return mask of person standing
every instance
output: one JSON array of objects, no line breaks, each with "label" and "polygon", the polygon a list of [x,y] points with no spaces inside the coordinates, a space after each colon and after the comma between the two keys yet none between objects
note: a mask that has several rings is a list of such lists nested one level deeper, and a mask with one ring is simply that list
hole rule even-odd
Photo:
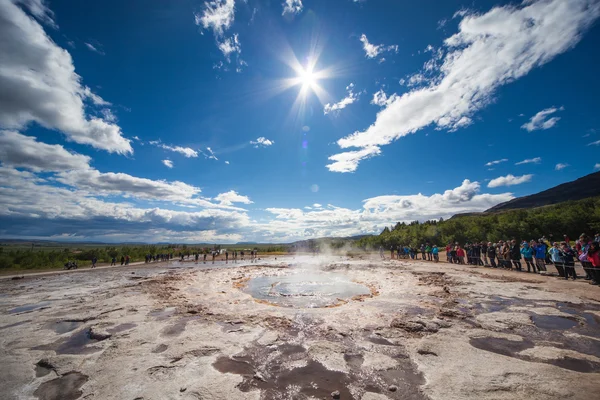
[{"label": "person standing", "polygon": [[96,268],[97,259],[94,255],[94,257],[92,257],[92,264],[91,268]]},{"label": "person standing", "polygon": [[495,263],[496,253],[496,244],[491,244],[493,243],[489,242],[487,248],[487,255],[489,258],[490,264],[492,268],[497,268],[496,261]]},{"label": "person standing", "polygon": [[487,242],[481,242],[481,246],[480,244],[481,249],[481,253],[483,260],[483,264],[484,266],[488,266],[489,265],[487,256],[488,248],[488,244],[485,243]]},{"label": "person standing", "polygon": [[534,249],[535,253],[534,253],[536,265],[538,268],[538,272],[545,271],[546,271],[546,255],[547,247],[543,240],[539,239],[537,244],[535,245]]},{"label": "person standing", "polygon": [[522,271],[521,257],[522,257],[521,253],[521,249],[520,246],[515,239],[513,239],[510,248],[511,258],[516,270],[518,271]]},{"label": "person standing", "polygon": [[458,259],[458,263],[461,264],[465,264],[464,257],[465,259],[465,251],[460,247],[462,246],[458,245],[456,251],[456,256]]},{"label": "person standing", "polygon": [[431,252],[433,257],[433,261],[436,263],[440,262],[439,261],[439,250],[437,246],[438,245],[433,245]]},{"label": "person standing", "polygon": [[524,242],[521,250],[521,254],[522,254],[527,266],[527,272],[529,273],[531,272],[531,268],[533,268],[533,273],[536,273],[536,267],[533,261],[533,253],[534,251],[532,247],[526,242]]},{"label": "person standing", "polygon": [[575,253],[572,249],[567,242],[563,242],[561,249],[561,256],[563,260],[564,264],[565,275],[565,279],[568,280],[569,276],[572,276],[573,280],[577,279],[575,268]]},{"label": "person standing", "polygon": [[111,259],[111,266],[116,266],[116,256],[113,256]]},{"label": "person standing", "polygon": [[228,263],[229,255],[229,253],[227,249],[225,252],[226,263]]}]

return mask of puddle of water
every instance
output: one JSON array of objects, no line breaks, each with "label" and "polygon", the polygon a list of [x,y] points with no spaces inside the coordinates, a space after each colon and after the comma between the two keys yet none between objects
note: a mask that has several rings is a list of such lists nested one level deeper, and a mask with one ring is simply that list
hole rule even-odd
[{"label": "puddle of water", "polygon": [[56,369],[52,365],[51,364],[44,360],[41,360],[35,365],[36,377],[42,377],[47,375]]},{"label": "puddle of water", "polygon": [[355,296],[372,294],[370,289],[363,285],[349,281],[345,275],[326,273],[303,273],[280,276],[260,277],[249,280],[244,290],[247,293],[251,294],[254,298],[285,307],[314,308],[336,305]]},{"label": "puddle of water", "polygon": [[138,325],[134,323],[125,323],[116,326],[107,330],[108,333],[113,334],[121,332],[134,328]]},{"label": "puddle of water", "polygon": [[344,354],[344,359],[348,365],[352,368],[360,369],[361,368],[364,361],[364,358],[362,354]]},{"label": "puddle of water", "polygon": [[151,311],[149,314],[150,316],[155,318],[159,321],[165,320],[169,318],[175,313],[176,309],[175,307],[170,307],[168,308]]},{"label": "puddle of water", "polygon": [[152,350],[152,353],[161,353],[167,350],[169,345],[161,344],[157,346]]},{"label": "puddle of water", "polygon": [[180,319],[174,324],[166,327],[161,331],[161,335],[164,336],[171,337],[178,336],[185,331],[187,324],[192,320],[198,317],[185,317]]},{"label": "puddle of water", "polygon": [[367,339],[369,342],[380,345],[393,346],[395,346],[395,344],[386,339],[382,337],[377,335],[372,335],[374,336],[369,336]]},{"label": "puddle of water", "polygon": [[570,357],[566,357],[559,359],[543,360],[528,356],[522,356],[518,354],[520,351],[534,347],[534,342],[527,340],[520,342],[499,338],[484,337],[480,338],[472,338],[469,343],[474,347],[483,350],[531,362],[550,364],[561,368],[584,373],[588,373],[600,371],[600,363],[592,362],[587,360],[574,358]]},{"label": "puddle of water", "polygon": [[41,308],[49,306],[51,303],[48,301],[44,301],[46,302],[43,302],[27,305],[22,306],[14,308],[8,311],[11,314],[33,311]]},{"label": "puddle of water", "polygon": [[91,328],[86,328],[75,333],[67,339],[62,339],[52,344],[36,346],[32,350],[52,350],[56,352],[56,354],[90,354],[101,351],[102,347],[87,346],[106,339],[107,337],[99,338],[101,337],[93,337]]},{"label": "puddle of water", "polygon": [[49,325],[49,327],[59,334],[62,334],[73,331],[83,325],[83,322],[77,321],[59,321]]},{"label": "puddle of water", "polygon": [[248,362],[250,361],[242,357],[231,358],[227,357],[220,357],[212,364],[215,369],[222,373],[229,373],[247,376],[253,376],[254,372],[254,367]]},{"label": "puddle of water", "polygon": [[34,395],[41,400],[77,400],[82,394],[81,387],[88,381],[88,377],[78,372],[70,372],[60,377],[43,383],[35,390]]},{"label": "puddle of water", "polygon": [[289,355],[305,353],[306,349],[302,346],[301,345],[289,344],[285,344],[278,346],[278,350],[281,352],[282,356],[289,356]]},{"label": "puddle of water", "polygon": [[572,320],[564,317],[551,315],[543,315],[533,314],[531,317],[533,322],[535,326],[541,329],[550,330],[567,330],[579,325],[578,322]]},{"label": "puddle of water", "polygon": [[478,338],[471,338],[469,342],[473,347],[483,350],[507,356],[514,357],[516,353],[534,347],[534,343],[528,340],[518,341],[514,341],[502,338],[484,337]]}]

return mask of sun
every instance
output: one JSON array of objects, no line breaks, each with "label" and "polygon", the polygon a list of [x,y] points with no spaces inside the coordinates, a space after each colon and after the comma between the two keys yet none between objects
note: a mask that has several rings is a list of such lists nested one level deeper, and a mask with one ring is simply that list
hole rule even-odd
[{"label": "sun", "polygon": [[305,90],[309,88],[314,89],[317,84],[317,76],[313,72],[311,66],[306,68],[302,68],[298,73],[298,79],[301,85],[303,90]]}]

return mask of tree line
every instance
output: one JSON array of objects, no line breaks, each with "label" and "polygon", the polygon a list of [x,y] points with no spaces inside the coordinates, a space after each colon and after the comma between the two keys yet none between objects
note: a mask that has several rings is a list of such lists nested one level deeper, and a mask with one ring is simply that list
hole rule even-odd
[{"label": "tree line", "polygon": [[190,254],[209,252],[214,249],[218,250],[225,247],[230,251],[248,249],[257,247],[261,253],[284,252],[288,251],[288,246],[284,245],[235,245],[231,246],[215,245],[172,245],[125,245],[82,247],[73,246],[60,249],[39,247],[25,248],[21,246],[0,246],[0,270],[11,269],[45,269],[62,268],[67,261],[76,261],[80,267],[90,265],[92,258],[96,258],[99,263],[110,263],[113,256],[119,261],[121,257],[129,255],[131,262],[144,261],[146,255],[171,254],[177,259],[180,253],[185,255]]},{"label": "tree line", "polygon": [[565,234],[572,239],[578,238],[581,233],[586,233],[592,235],[600,231],[600,196],[576,201],[570,201],[548,206],[526,209],[513,210],[489,214],[484,214],[456,216],[447,220],[434,220],[421,223],[415,221],[407,224],[403,222],[386,228],[377,236],[364,237],[356,242],[356,246],[365,250],[378,248],[383,245],[387,250],[391,247],[404,246],[417,247],[426,242],[439,245],[444,245],[457,242],[461,244],[485,241],[492,242],[509,239],[524,240],[538,239],[545,235],[549,239],[561,240]]}]

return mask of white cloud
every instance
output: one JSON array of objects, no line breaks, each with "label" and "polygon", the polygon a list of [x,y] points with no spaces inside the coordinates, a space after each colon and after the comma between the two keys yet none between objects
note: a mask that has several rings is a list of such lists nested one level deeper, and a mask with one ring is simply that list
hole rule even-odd
[{"label": "white cloud", "polygon": [[275,237],[279,241],[288,241],[303,238],[310,238],[332,236],[348,236],[360,234],[378,233],[384,227],[396,222],[410,222],[415,220],[424,221],[442,217],[446,219],[458,213],[484,211],[498,204],[514,198],[512,194],[506,193],[496,195],[488,194],[479,194],[480,184],[465,179],[461,186],[454,189],[428,196],[421,194],[402,196],[378,196],[364,200],[362,209],[354,210],[330,205],[320,210],[316,210],[309,206],[302,209],[267,208],[267,211],[274,215],[275,219],[260,226],[261,230],[271,237]]},{"label": "white cloud", "polygon": [[[246,210],[228,205],[233,203],[252,204],[249,198],[232,191],[217,195],[215,199],[218,203],[211,203],[205,199],[203,203],[183,202],[176,199],[175,204],[205,207],[198,211],[176,211],[166,208],[167,202],[146,209],[127,202],[113,202],[106,196],[122,193],[133,185],[145,186],[144,182],[138,182],[127,175],[117,182],[98,184],[107,177],[92,176],[91,183],[95,188],[65,188],[52,186],[29,172],[0,167],[0,212],[0,236],[21,237],[44,237],[67,234],[100,240],[122,242],[134,237],[143,241],[199,242],[203,241],[224,242],[247,240],[277,242],[287,242],[303,238],[313,238],[327,236],[349,236],[364,233],[376,233],[393,222],[447,218],[457,213],[482,211],[513,198],[512,194],[479,194],[479,183],[466,180],[457,188],[433,195],[379,196],[364,200],[362,209],[348,209],[328,204],[317,209],[308,206],[304,209],[269,208],[265,210],[274,217],[255,221],[249,217]],[[138,188],[138,194],[152,190],[155,192],[145,194],[151,198],[162,196],[155,193],[171,193],[172,188],[181,195],[190,188],[155,187],[159,181],[151,181],[148,188]]]},{"label": "white cloud", "polygon": [[530,121],[522,125],[521,128],[531,132],[535,130],[544,130],[549,129],[555,126],[560,119],[560,117],[555,117],[547,118],[558,111],[563,111],[564,107],[557,108],[552,106],[551,108],[545,109],[537,113],[532,117],[531,117]]},{"label": "white cloud", "polygon": [[371,101],[371,104],[381,106],[386,106],[391,103],[395,101],[397,99],[397,95],[396,94],[392,94],[392,95],[388,97],[386,93],[381,88],[378,92],[374,93],[373,98]]},{"label": "white cloud", "polygon": [[596,163],[594,166],[594,170],[600,170],[600,163]]},{"label": "white cloud", "polygon": [[35,137],[26,136],[14,131],[0,131],[0,160],[3,166],[8,166],[28,169],[36,172],[45,171],[61,171],[75,169],[83,169],[88,168],[91,159],[87,156],[67,151],[62,145],[51,145],[37,141]]},{"label": "white cloud", "polygon": [[224,160],[225,164],[229,165],[231,163],[229,161],[225,161]]},{"label": "white cloud", "polygon": [[232,190],[231,191],[217,195],[214,199],[222,205],[230,206],[234,203],[251,204],[254,203],[246,196],[238,194],[236,191]]},{"label": "white cloud", "polygon": [[171,169],[172,169],[174,165],[172,161],[167,159],[163,160],[162,159],[162,163],[167,167]]},{"label": "white cloud", "polygon": [[283,10],[282,15],[289,14],[298,14],[302,12],[303,8],[302,0],[284,0],[286,1],[282,4],[283,6]]},{"label": "white cloud", "polygon": [[[90,101],[96,105],[110,105],[81,83],[81,77],[76,73],[70,54],[55,44],[46,34],[42,26],[11,1],[4,0],[0,4],[0,36],[2,40],[0,46],[0,89],[0,128],[15,129],[23,129],[31,122],[36,122],[45,127],[63,132],[69,140],[82,144],[90,145],[96,148],[123,154],[134,152],[129,141],[123,137],[119,126],[101,118],[86,116],[86,107],[84,101]],[[44,4],[36,1],[29,1],[25,4]]]},{"label": "white cloud", "polygon": [[254,145],[255,148],[263,147],[267,147],[273,145],[275,142],[264,137],[260,137],[253,141],[250,141],[250,144]]},{"label": "white cloud", "polygon": [[44,0],[16,0],[15,3],[19,3],[26,7],[33,16],[39,20],[55,29],[58,29],[58,27],[54,20],[54,14],[46,5]]},{"label": "white cloud", "polygon": [[515,163],[515,165],[532,164],[538,164],[542,161],[541,157],[537,157],[530,159],[526,159],[522,161]]},{"label": "white cloud", "polygon": [[533,176],[532,174],[528,174],[520,176],[516,176],[509,174],[509,175],[500,177],[490,180],[487,186],[490,188],[494,188],[504,186],[511,186],[520,184],[530,182]]},{"label": "white cloud", "polygon": [[353,91],[354,87],[354,83],[350,83],[346,88],[347,96],[338,102],[332,104],[328,103],[324,105],[324,114],[326,115],[333,112],[338,112],[346,107],[351,104],[358,100],[360,93],[358,94]]},{"label": "white cloud", "polygon": [[[173,146],[162,144],[157,144],[158,147],[174,152],[179,153],[183,155],[187,158],[194,158],[198,157],[198,151],[195,150],[189,147]],[[153,144],[155,143],[150,143]]]},{"label": "white cloud", "polygon": [[489,166],[488,167],[502,163],[508,161],[508,159],[499,159],[501,160],[497,160],[491,161],[485,164],[485,166]]},{"label": "white cloud", "polygon": [[95,52],[101,55],[105,55],[105,52],[100,49],[97,47],[89,43],[85,42],[85,45],[90,51]]},{"label": "white cloud", "polygon": [[240,45],[238,34],[234,34],[233,37],[227,38],[222,41],[218,43],[218,47],[221,51],[225,57],[228,62],[230,62],[230,57],[232,53],[241,54],[241,43]]},{"label": "white cloud", "polygon": [[593,142],[592,142],[587,145],[589,146],[594,145],[598,146],[596,145],[600,145],[600,140],[597,141]]},{"label": "white cloud", "polygon": [[564,169],[570,166],[569,164],[563,163],[558,163],[557,165],[556,163],[555,170],[559,171]]},{"label": "white cloud", "polygon": [[230,28],[234,21],[234,12],[235,14],[234,0],[216,0],[204,3],[204,9],[202,13],[194,13],[196,25],[200,25],[205,29],[212,29],[216,37],[217,36],[222,36],[226,30]]},{"label": "white cloud", "polygon": [[369,42],[367,36],[364,34],[362,34],[359,40],[363,43],[363,48],[365,52],[367,58],[374,58],[381,54],[385,52],[393,52],[398,53],[398,45],[391,45],[387,46],[380,44],[381,45],[376,45]]},{"label": "white cloud", "polygon": [[378,146],[372,146],[368,147],[365,147],[359,150],[344,152],[328,157],[328,159],[334,163],[327,165],[328,169],[333,172],[342,172],[340,173],[354,172],[357,168],[359,162],[365,159],[379,155],[382,152]]},{"label": "white cloud", "polygon": [[218,161],[218,159],[215,154],[211,147],[206,147],[206,153],[203,152],[203,155],[208,159],[212,159]]},{"label": "white cloud", "polygon": [[[341,148],[360,148],[365,157],[357,157],[357,151],[350,151],[350,156],[341,153],[330,157],[331,160],[342,159],[346,165],[342,168],[335,162],[326,166],[332,171],[354,171],[361,160],[377,153],[373,148],[378,148],[432,124],[439,129],[455,130],[471,124],[473,114],[490,103],[498,87],[520,78],[576,45],[584,33],[600,15],[600,4],[595,0],[555,0],[533,1],[526,0],[519,6],[508,5],[494,8],[485,14],[465,14],[459,25],[459,32],[445,40],[444,45],[446,52],[437,77],[433,77],[430,86],[412,90],[399,97],[378,113],[376,120],[366,131],[358,131],[337,141]],[[348,158],[354,159],[349,166]]]}]

